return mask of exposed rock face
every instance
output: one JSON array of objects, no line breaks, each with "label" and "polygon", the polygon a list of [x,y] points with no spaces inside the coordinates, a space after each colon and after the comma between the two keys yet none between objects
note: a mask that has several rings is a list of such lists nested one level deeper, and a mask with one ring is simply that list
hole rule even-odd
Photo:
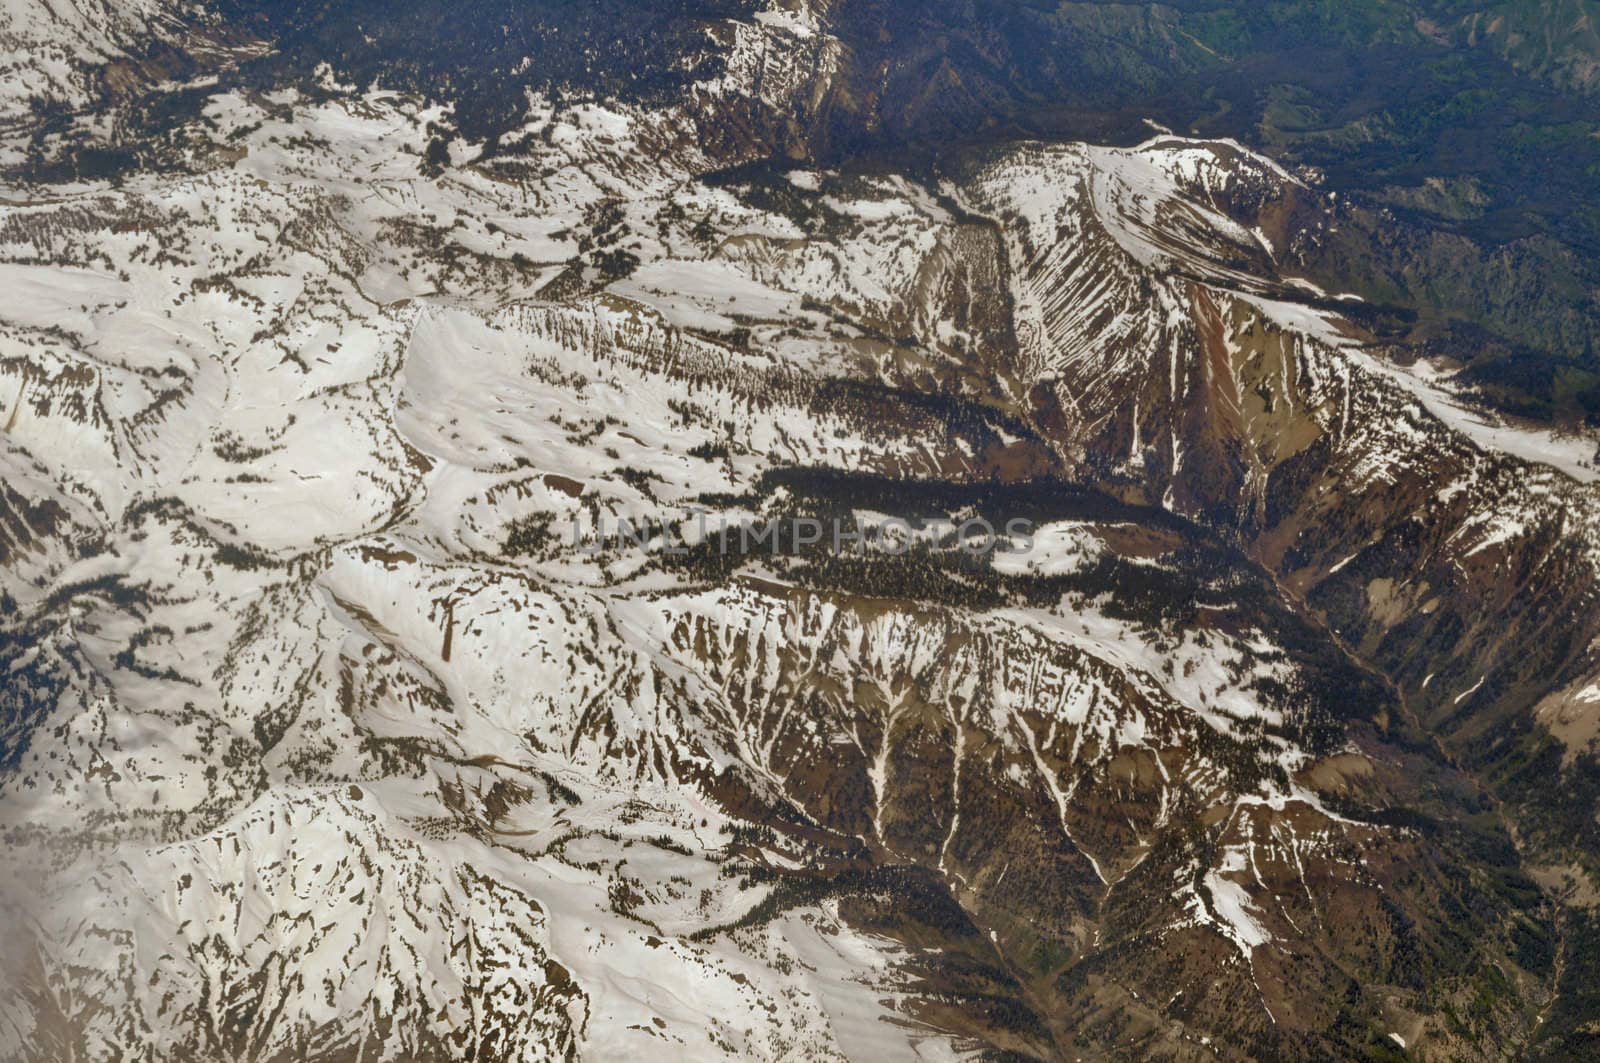
[{"label": "exposed rock face", "polygon": [[[414,90],[344,85],[337,66],[294,88],[219,87],[163,134],[161,163],[108,180],[8,184],[0,224],[0,757],[6,905],[26,932],[5,968],[3,1053],[20,1058],[1022,1058],[1353,1059],[1404,1043],[1428,1058],[1570,1057],[1588,1044],[1593,838],[1596,510],[1591,449],[1470,410],[1443,376],[1372,341],[1359,301],[1321,292],[1298,271],[1296,243],[1339,214],[1324,191],[1235,143],[1160,135],[1135,148],[1025,142],[973,151],[939,175],[805,161],[859,85],[831,5],[772,4],[669,21],[685,64],[651,93],[528,94],[515,129],[477,137],[449,107]],[[785,531],[751,542],[751,525],[893,519],[921,544],[842,551]],[[100,33],[58,84],[69,95],[143,31],[78,10]],[[978,519],[1029,524],[976,557],[927,528]],[[243,38],[263,26],[197,11],[185,25]],[[625,518],[649,533],[606,537]]]}]

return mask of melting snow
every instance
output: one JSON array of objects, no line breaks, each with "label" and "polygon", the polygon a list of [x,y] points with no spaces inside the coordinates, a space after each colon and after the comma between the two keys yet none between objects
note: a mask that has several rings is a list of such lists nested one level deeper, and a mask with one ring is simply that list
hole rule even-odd
[{"label": "melting snow", "polygon": [[1432,415],[1485,450],[1552,467],[1583,483],[1600,482],[1600,470],[1595,467],[1597,444],[1593,439],[1558,435],[1551,431],[1509,424],[1490,412],[1473,408],[1451,390],[1449,376],[1432,363],[1420,359],[1411,367],[1402,367],[1366,353],[1352,350],[1351,357],[1364,367],[1397,383],[1417,398]]}]

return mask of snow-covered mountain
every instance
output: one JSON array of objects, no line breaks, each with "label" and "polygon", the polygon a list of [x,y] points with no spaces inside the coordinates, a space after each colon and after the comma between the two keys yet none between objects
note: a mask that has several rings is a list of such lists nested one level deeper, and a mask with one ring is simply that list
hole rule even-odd
[{"label": "snow-covered mountain", "polygon": [[[1600,678],[1594,443],[1480,411],[1442,363],[1376,341],[1357,299],[1318,289],[1301,265],[1344,215],[1337,197],[1240,144],[1157,134],[1135,146],[1000,140],[931,168],[876,160],[824,165],[806,149],[861,81],[832,4],[770,3],[758,10],[694,11],[681,83],[646,95],[526,85],[515,126],[483,133],[454,99],[327,65],[269,86],[247,61],[275,43],[228,12],[11,4],[3,51],[75,112],[71,134],[8,125],[6,158],[34,158],[0,192],[0,806],[10,935],[0,1053],[17,1059],[797,1059],[1346,1058],[1402,1051],[1461,1060],[1578,1051],[1592,905],[1593,756]],[[843,553],[788,537],[726,550],[714,532],[777,519],[1030,522],[1032,546],[972,557],[949,544]],[[138,108],[97,88],[120,58],[162,39],[184,50],[193,84],[138,89],[178,100],[156,137]],[[137,160],[102,178],[40,165],[88,145]],[[623,519],[653,530],[638,540],[600,535]]]}]

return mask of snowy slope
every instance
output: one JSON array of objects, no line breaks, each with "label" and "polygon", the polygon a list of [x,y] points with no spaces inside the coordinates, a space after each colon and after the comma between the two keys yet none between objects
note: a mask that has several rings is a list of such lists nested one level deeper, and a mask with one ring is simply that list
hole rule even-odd
[{"label": "snowy slope", "polygon": [[[1469,616],[1485,593],[1592,596],[1596,507],[1582,464],[1452,415],[1332,311],[1299,300],[1266,232],[1273,203],[1311,191],[1239,145],[1161,137],[1134,148],[1013,144],[930,189],[905,176],[788,166],[730,174],[698,130],[753,109],[775,124],[821,108],[837,51],[821,8],[777,4],[725,27],[727,70],[670,105],[530,97],[525,151],[505,156],[452,136],[447,168],[426,157],[449,107],[380,88],[217,92],[188,131],[185,166],[104,182],[0,188],[1,560],[6,900],[31,930],[0,1025],[5,1054],[33,1058],[373,1058],[954,1059],[989,1051],[1202,1057],[1229,1036],[1257,1055],[1339,1054],[1331,986],[1415,1035],[1536,917],[1526,898],[1486,892],[1467,923],[1449,922],[1463,849],[1408,811],[1462,781],[1405,728],[1407,711],[1484,692],[1490,650],[1469,640],[1436,653],[1446,675],[1383,677],[1351,648],[1380,656],[1388,629]],[[1033,551],[979,565],[875,558],[837,569],[799,551],[729,559],[584,538],[603,521],[652,517],[688,534],[697,508],[731,521],[833,507],[881,517],[996,515],[1007,500],[1043,515]],[[1401,968],[1461,933],[1479,942],[1469,970]],[[20,42],[54,9],[11,11]],[[110,37],[86,38],[75,63],[111,56]]]}]

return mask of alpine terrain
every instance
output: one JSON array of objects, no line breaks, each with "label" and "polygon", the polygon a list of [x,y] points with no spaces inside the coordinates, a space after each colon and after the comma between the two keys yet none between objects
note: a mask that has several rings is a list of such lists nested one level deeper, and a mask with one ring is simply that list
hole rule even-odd
[{"label": "alpine terrain", "polygon": [[929,0],[3,0],[0,43],[0,1058],[22,1060],[1600,1060],[1600,46],[1592,1],[1237,4]]}]

